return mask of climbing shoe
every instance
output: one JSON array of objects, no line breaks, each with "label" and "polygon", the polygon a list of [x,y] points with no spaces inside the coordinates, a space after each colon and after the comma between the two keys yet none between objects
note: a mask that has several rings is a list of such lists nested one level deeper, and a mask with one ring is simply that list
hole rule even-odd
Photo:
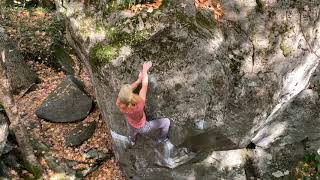
[{"label": "climbing shoe", "polygon": [[161,138],[156,140],[155,144],[158,145],[163,143],[169,140],[169,138],[167,137],[163,138]]},{"label": "climbing shoe", "polygon": [[129,136],[128,141],[129,139],[129,144],[131,147],[135,145],[135,139],[133,137]]}]

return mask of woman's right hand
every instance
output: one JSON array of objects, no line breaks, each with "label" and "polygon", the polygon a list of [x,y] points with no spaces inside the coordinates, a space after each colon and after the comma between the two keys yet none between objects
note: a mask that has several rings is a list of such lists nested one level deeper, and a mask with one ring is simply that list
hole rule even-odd
[{"label": "woman's right hand", "polygon": [[148,71],[152,65],[151,61],[147,61],[149,62],[144,62],[143,66],[143,70],[142,75],[143,76],[142,83],[142,87],[139,93],[139,96],[145,101],[146,101],[146,97],[148,85]]},{"label": "woman's right hand", "polygon": [[146,72],[144,73],[148,72],[148,71],[151,67],[152,66],[152,62],[150,61],[146,61],[148,62],[144,62],[143,67],[143,72]]}]

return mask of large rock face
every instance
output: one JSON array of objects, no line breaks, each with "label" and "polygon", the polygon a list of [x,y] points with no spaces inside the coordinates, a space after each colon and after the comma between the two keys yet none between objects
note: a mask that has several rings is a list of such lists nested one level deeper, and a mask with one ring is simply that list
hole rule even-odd
[{"label": "large rock face", "polygon": [[[292,168],[305,152],[319,149],[320,114],[316,110],[318,106],[319,83],[315,74],[320,54],[318,38],[320,25],[319,13],[320,1],[282,1],[277,3],[269,1],[220,1],[225,14],[220,23],[215,22],[210,11],[196,9],[193,0],[167,1],[163,4],[161,8],[150,13],[143,11],[134,14],[126,11],[110,12],[105,19],[101,13],[96,13],[95,17],[85,16],[80,4],[70,2],[66,13],[68,17],[67,36],[69,41],[89,68],[97,96],[97,100],[113,136],[115,152],[128,178],[147,179],[205,179],[211,177],[219,177],[229,179],[244,179],[253,176],[269,179],[279,176],[293,176]],[[140,138],[135,148],[128,149],[127,144],[128,126],[124,117],[118,110],[115,104],[118,91],[123,83],[132,83],[137,77],[142,64],[145,60],[150,60],[154,63],[151,72],[146,108],[148,119],[163,116],[169,117],[172,121],[170,133],[171,142],[177,147],[167,144],[162,147],[153,145],[149,138]],[[171,149],[186,149],[188,160],[178,164],[171,169],[163,168],[163,163],[157,163],[165,160]],[[96,30],[91,25],[83,26],[89,22],[106,25]],[[314,78],[312,88],[308,89],[311,76]],[[256,150],[245,150],[249,144]]]},{"label": "large rock face", "polygon": [[4,30],[0,25],[0,52],[3,52],[6,57],[5,58],[6,61],[5,64],[7,71],[8,76],[11,86],[11,91],[14,93],[19,93],[20,91],[28,89],[32,85],[37,82],[37,77],[34,71],[33,72],[24,60],[23,56],[18,51],[9,37],[5,34]]}]

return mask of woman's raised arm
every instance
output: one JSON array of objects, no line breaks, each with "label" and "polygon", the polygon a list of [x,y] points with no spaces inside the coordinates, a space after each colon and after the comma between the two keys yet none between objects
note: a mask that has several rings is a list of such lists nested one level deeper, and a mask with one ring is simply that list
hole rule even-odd
[{"label": "woman's raised arm", "polygon": [[149,62],[145,62],[143,65],[142,78],[142,87],[139,93],[139,96],[145,101],[146,101],[146,97],[148,85],[148,71],[152,65],[151,61],[147,61]]}]

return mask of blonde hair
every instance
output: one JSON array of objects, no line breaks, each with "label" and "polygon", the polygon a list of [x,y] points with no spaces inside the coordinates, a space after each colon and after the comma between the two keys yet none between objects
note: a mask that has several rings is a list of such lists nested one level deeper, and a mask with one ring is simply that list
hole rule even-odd
[{"label": "blonde hair", "polygon": [[122,86],[119,92],[118,97],[119,101],[127,107],[131,107],[136,105],[136,104],[142,100],[143,99],[139,96],[133,93],[133,90],[130,84],[126,84]]}]

